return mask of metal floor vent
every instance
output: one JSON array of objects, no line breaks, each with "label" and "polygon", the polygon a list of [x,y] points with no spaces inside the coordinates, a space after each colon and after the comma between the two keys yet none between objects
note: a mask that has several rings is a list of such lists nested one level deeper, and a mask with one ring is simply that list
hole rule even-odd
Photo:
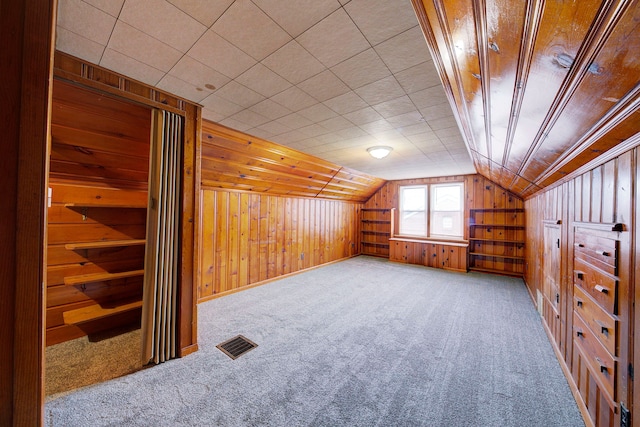
[{"label": "metal floor vent", "polygon": [[234,360],[249,351],[257,347],[258,345],[241,335],[239,335],[216,346],[218,348],[227,355]]}]

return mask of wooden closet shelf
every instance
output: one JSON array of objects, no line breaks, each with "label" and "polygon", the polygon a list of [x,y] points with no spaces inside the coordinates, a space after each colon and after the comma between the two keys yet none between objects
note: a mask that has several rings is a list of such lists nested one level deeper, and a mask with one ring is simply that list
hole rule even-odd
[{"label": "wooden closet shelf", "polygon": [[144,275],[144,270],[140,269],[142,270],[128,271],[116,273],[97,273],[64,277],[64,284],[67,286],[79,285],[89,283],[133,277],[140,276]]},{"label": "wooden closet shelf", "polygon": [[390,211],[390,209],[388,208],[363,208],[362,211],[373,212],[383,212]]},{"label": "wooden closet shelf", "polygon": [[132,239],[128,240],[120,240],[100,241],[80,243],[71,243],[65,244],[65,249],[69,250],[86,249],[94,249],[115,247],[126,246],[132,246],[145,245],[146,241],[145,239]]},{"label": "wooden closet shelf", "polygon": [[490,242],[499,244],[503,243],[512,244],[520,244],[524,245],[526,241],[516,240],[504,240],[492,238],[477,238],[471,237],[467,240],[473,241],[477,241]]},{"label": "wooden closet shelf", "polygon": [[370,242],[362,241],[361,244],[363,245],[370,246],[374,246],[386,248],[389,248],[389,244],[388,243],[384,243]]},{"label": "wooden closet shelf", "polygon": [[371,223],[386,224],[390,224],[390,221],[388,220],[368,220],[364,219],[363,218],[362,223]]},{"label": "wooden closet shelf", "polygon": [[472,271],[488,273],[518,277],[522,277],[524,273],[518,272],[516,272],[501,270],[485,268],[474,267],[470,267],[469,270]]},{"label": "wooden closet shelf", "polygon": [[470,255],[488,257],[518,260],[524,260],[525,258],[521,256],[514,256],[504,255],[492,254],[476,252],[470,252]]},{"label": "wooden closet shelf", "polygon": [[148,208],[146,204],[143,205],[139,204],[119,204],[97,203],[67,203],[63,205],[66,207],[89,208],[120,208],[124,209],[127,208],[144,209]]},{"label": "wooden closet shelf", "polygon": [[523,225],[515,225],[495,224],[472,224],[469,226],[474,227],[485,227],[502,228],[519,229],[523,229],[526,227]]},{"label": "wooden closet shelf", "polygon": [[362,230],[360,231],[364,234],[377,235],[385,235],[389,236],[391,232],[379,231],[366,230]]},{"label": "wooden closet shelf", "polygon": [[526,211],[522,208],[481,208],[479,209],[470,209],[470,211],[479,212],[522,212]]},{"label": "wooden closet shelf", "polygon": [[99,319],[116,314],[130,311],[142,307],[142,300],[130,300],[126,301],[117,301],[110,304],[96,304],[76,309],[63,312],[64,323],[68,325],[76,324]]}]

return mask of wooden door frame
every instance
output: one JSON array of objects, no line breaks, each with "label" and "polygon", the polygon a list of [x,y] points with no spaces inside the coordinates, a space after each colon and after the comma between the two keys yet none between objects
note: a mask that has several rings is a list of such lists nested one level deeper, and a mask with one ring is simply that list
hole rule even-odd
[{"label": "wooden door frame", "polygon": [[4,218],[0,227],[0,262],[3,273],[0,277],[0,320],[3,326],[0,331],[0,425],[42,425],[44,398],[43,375],[44,340],[44,267],[46,259],[46,208],[53,53],[57,4],[57,0],[24,0],[0,2],[0,46],[4,59],[0,66],[3,78],[2,101],[0,105],[0,125],[3,130],[3,142],[0,146],[0,163],[3,173],[3,187],[0,193],[0,212]]}]

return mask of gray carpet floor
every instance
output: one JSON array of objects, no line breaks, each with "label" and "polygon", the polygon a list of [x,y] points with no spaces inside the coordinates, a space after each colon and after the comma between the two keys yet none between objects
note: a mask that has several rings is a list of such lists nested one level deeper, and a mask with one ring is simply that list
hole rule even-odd
[{"label": "gray carpet floor", "polygon": [[[585,426],[525,286],[519,279],[473,273],[465,274],[388,262],[382,259],[360,256],[198,305],[200,352],[100,384],[46,398],[45,419],[47,426],[551,426]],[[259,346],[233,361],[214,346],[241,333]]]}]

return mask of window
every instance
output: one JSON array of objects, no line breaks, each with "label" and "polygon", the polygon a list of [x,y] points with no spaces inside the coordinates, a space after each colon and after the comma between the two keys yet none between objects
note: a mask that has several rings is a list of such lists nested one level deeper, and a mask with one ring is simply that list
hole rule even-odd
[{"label": "window", "polygon": [[410,236],[429,237],[462,238],[463,234],[464,203],[463,198],[463,183],[448,183],[446,184],[435,184],[415,186],[400,186],[400,195],[399,234]]}]

